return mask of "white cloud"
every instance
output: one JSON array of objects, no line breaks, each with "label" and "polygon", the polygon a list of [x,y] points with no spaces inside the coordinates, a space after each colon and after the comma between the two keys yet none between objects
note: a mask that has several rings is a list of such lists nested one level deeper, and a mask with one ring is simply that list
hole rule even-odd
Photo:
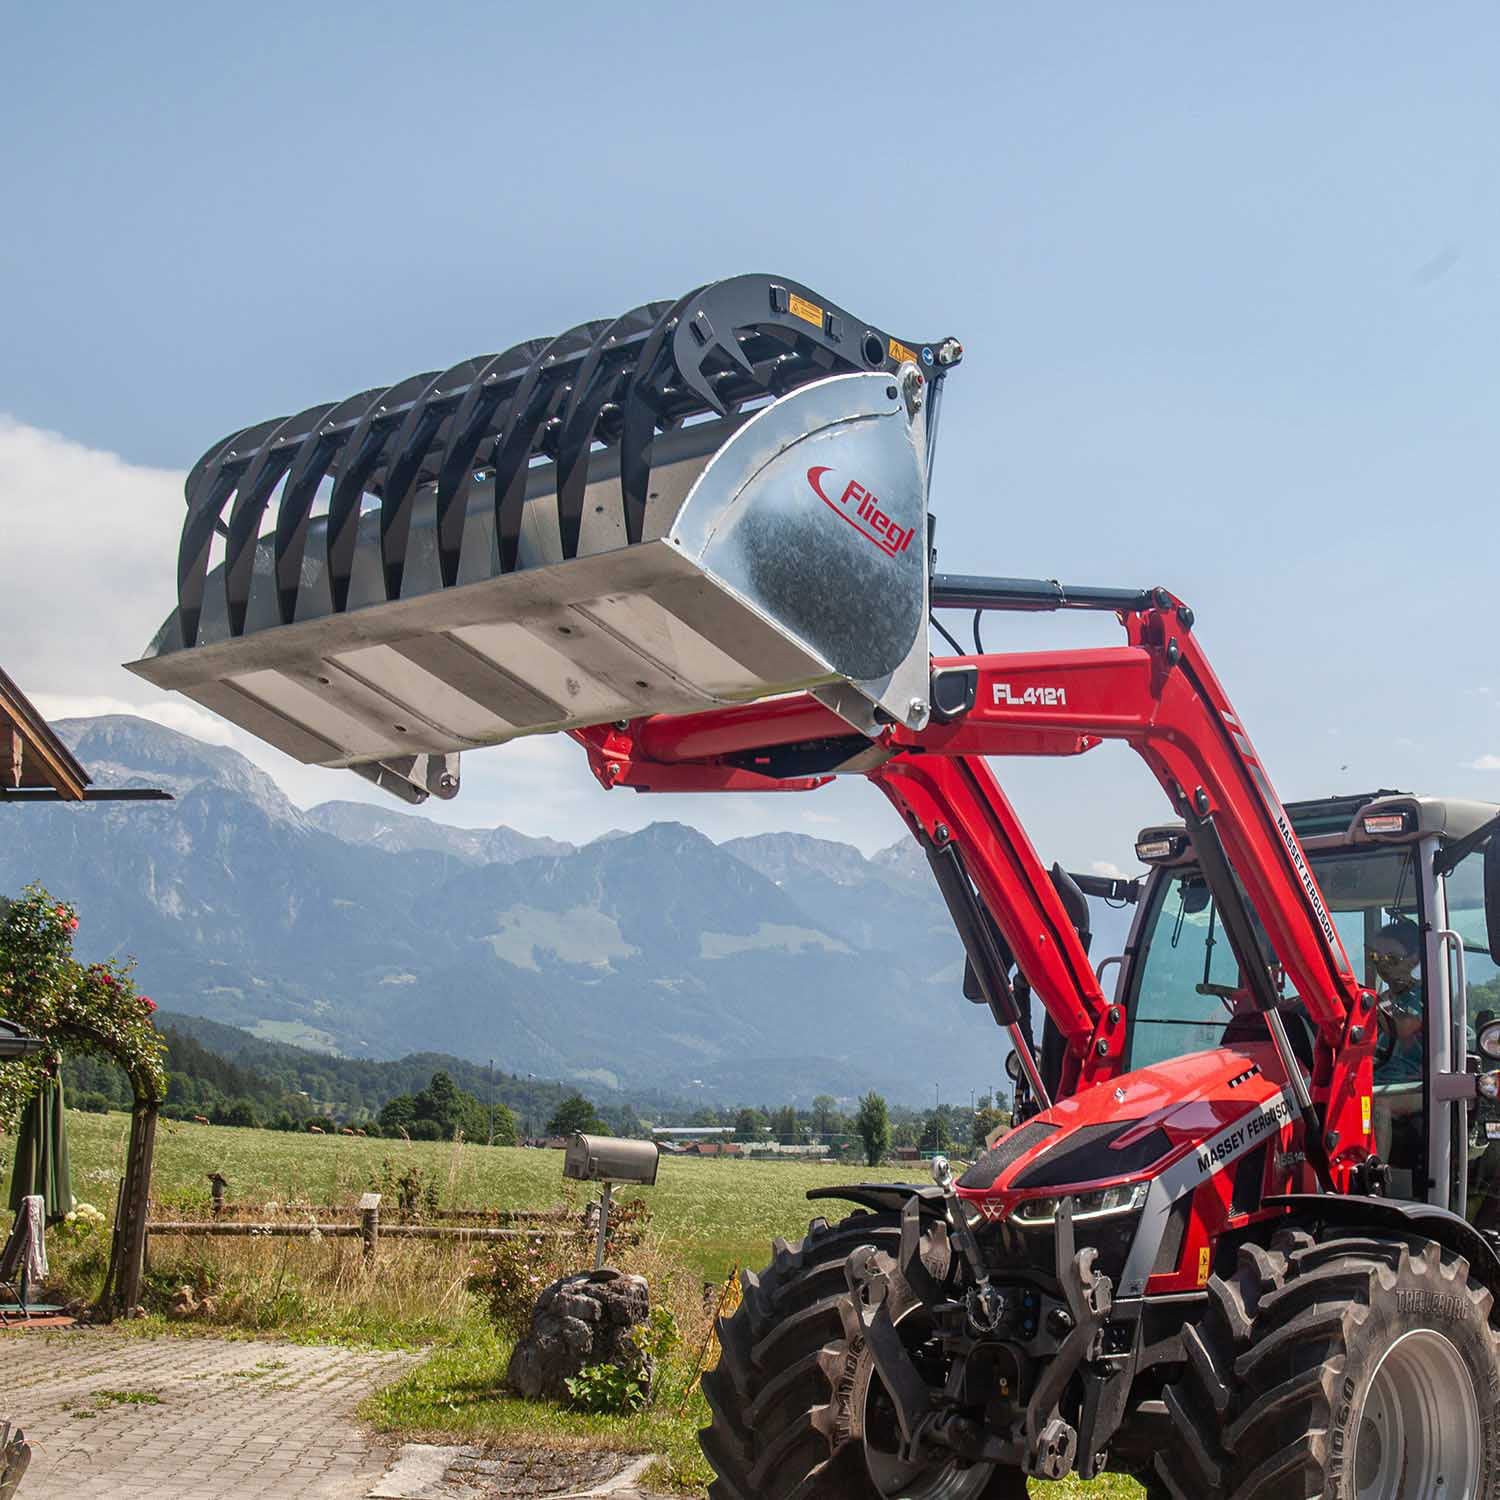
[{"label": "white cloud", "polygon": [[1092,860],[1089,866],[1091,873],[1104,877],[1118,879],[1128,878],[1127,873],[1114,862],[1106,860]]},{"label": "white cloud", "polygon": [[235,731],[231,725],[187,699],[167,700],[136,703],[100,695],[73,696],[39,693],[33,696],[33,702],[47,720],[112,715],[131,715],[152,721],[210,744],[234,745]]},{"label": "white cloud", "polygon": [[1485,752],[1472,761],[1465,763],[1467,769],[1486,771],[1495,771],[1500,770],[1500,755]]},{"label": "white cloud", "polygon": [[100,695],[135,704],[160,694],[121,669],[119,662],[141,656],[174,602],[177,541],[184,504],[181,473],[142,467],[0,415],[0,489],[5,545],[0,560],[0,633],[7,670],[28,693],[81,697]]}]

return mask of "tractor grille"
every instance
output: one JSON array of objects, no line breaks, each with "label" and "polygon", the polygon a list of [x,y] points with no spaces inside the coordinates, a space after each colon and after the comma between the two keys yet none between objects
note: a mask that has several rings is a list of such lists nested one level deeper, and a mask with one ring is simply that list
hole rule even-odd
[{"label": "tractor grille", "polygon": [[[1009,1219],[999,1223],[982,1225],[976,1232],[986,1269],[1001,1276],[1025,1271],[1051,1279],[1057,1274],[1055,1228],[1047,1224],[1022,1229]],[[1093,1248],[1097,1251],[1096,1269],[1111,1279],[1118,1288],[1139,1223],[1139,1214],[1129,1214],[1074,1223],[1075,1249]]]},{"label": "tractor grille", "polygon": [[988,1151],[963,1174],[958,1185],[965,1189],[982,1191],[990,1189],[1004,1172],[1017,1160],[1034,1146],[1059,1129],[1055,1125],[1036,1119],[1010,1131],[993,1149]]},{"label": "tractor grille", "polygon": [[1127,1148],[1115,1150],[1112,1143],[1138,1125],[1140,1121],[1113,1121],[1075,1131],[1010,1184],[1014,1188],[1060,1187],[1143,1171],[1168,1153],[1171,1143],[1165,1132],[1158,1127]]}]

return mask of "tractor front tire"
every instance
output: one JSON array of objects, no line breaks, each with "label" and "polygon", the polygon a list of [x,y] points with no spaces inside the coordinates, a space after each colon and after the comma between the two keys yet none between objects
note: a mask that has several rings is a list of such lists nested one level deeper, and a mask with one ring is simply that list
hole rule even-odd
[{"label": "tractor front tire", "polygon": [[1470,1279],[1467,1261],[1428,1239],[1379,1234],[1318,1240],[1301,1231],[1281,1231],[1270,1246],[1242,1246],[1232,1276],[1211,1278],[1207,1315],[1184,1333],[1184,1374],[1165,1396],[1179,1441],[1157,1457],[1158,1474],[1175,1500],[1463,1500],[1500,1500],[1500,1342],[1490,1322],[1492,1295]]},{"label": "tractor front tire", "polygon": [[[699,1435],[704,1454],[717,1477],[708,1489],[711,1500],[884,1500],[886,1494],[923,1495],[922,1485],[883,1490],[870,1475],[862,1426],[871,1372],[851,1315],[845,1264],[853,1251],[867,1245],[895,1260],[900,1248],[901,1222],[899,1214],[858,1212],[836,1225],[814,1219],[806,1238],[794,1246],[778,1240],[770,1266],[759,1275],[745,1273],[741,1306],[718,1326],[721,1355],[716,1369],[704,1373],[702,1384],[712,1421]],[[989,1472],[958,1475],[940,1494],[958,1500],[1026,1500],[1026,1482],[1018,1471]],[[936,1248],[924,1238],[921,1258],[937,1276],[946,1271],[947,1242]]]}]

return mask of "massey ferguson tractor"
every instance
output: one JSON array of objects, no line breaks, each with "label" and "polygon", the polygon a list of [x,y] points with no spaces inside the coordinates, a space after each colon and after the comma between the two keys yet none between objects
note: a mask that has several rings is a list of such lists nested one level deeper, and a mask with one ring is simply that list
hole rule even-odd
[{"label": "massey ferguson tractor", "polygon": [[[1491,1300],[1500,1280],[1500,1108],[1500,821],[1496,807],[1389,791],[1284,807],[1200,645],[1191,608],[1167,590],[938,573],[927,489],[941,394],[963,354],[957,340],[898,338],[789,279],[744,276],[230,434],[189,475],[175,609],[135,669],[308,763],[348,767],[412,803],[459,790],[459,752],[538,732],[570,733],[604,789],[809,792],[838,775],[863,775],[885,794],[925,852],[967,953],[966,995],[989,1008],[1013,1052],[1025,1118],[957,1179],[940,1159],[930,1181],[818,1189],[856,1211],[775,1252],[720,1330],[722,1358],[705,1380],[714,1500],[1014,1500],[1033,1478],[1129,1472],[1158,1500],[1455,1500],[1500,1496],[1500,1344]],[[1161,784],[1174,819],[1141,834],[1141,881],[1081,882],[1041,863],[991,767],[1006,756],[1079,756],[1111,738],[1132,746]],[[1113,617],[1124,640],[1088,649],[999,654],[980,647],[984,616],[1063,609]],[[1127,951],[1093,964],[1087,894],[1136,905]]]}]

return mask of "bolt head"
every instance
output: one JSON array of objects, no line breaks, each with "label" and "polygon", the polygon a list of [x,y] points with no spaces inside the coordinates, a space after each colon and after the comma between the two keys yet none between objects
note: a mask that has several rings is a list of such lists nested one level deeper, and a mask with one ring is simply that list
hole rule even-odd
[{"label": "bolt head", "polygon": [[903,392],[909,412],[914,415],[921,410],[925,399],[925,378],[915,365],[903,365],[901,376]]}]

